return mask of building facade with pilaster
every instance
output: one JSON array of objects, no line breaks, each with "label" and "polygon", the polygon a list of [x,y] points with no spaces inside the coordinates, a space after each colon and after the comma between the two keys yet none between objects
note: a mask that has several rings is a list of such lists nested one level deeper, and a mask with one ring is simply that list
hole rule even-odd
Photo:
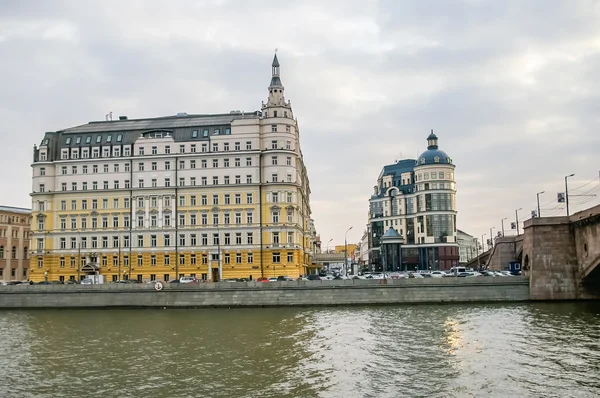
[{"label": "building facade with pilaster", "polygon": [[31,218],[31,210],[29,209],[6,206],[0,206],[0,281],[21,281],[28,280],[29,276],[29,258],[31,231],[30,232]]},{"label": "building facade with pilaster", "polygon": [[248,113],[237,111],[211,115],[180,114],[165,117],[100,121],[45,134],[40,145],[34,148],[32,197],[33,215],[33,255],[31,261],[31,280],[41,280],[46,272],[51,280],[79,280],[89,275],[102,275],[105,282],[126,279],[168,281],[184,275],[212,281],[233,278],[252,278],[306,274],[311,263],[316,235],[311,219],[309,180],[300,145],[298,124],[289,101],[285,100],[279,62],[276,55],[273,60],[267,101],[263,102],[260,110]]}]

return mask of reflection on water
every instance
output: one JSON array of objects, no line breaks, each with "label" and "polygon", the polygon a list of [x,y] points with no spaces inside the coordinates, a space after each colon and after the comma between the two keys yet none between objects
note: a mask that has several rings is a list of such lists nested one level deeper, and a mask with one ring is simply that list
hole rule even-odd
[{"label": "reflection on water", "polygon": [[600,303],[370,307],[318,309],[120,310],[0,311],[0,397],[10,397],[397,397],[401,396],[468,397],[600,397]]}]

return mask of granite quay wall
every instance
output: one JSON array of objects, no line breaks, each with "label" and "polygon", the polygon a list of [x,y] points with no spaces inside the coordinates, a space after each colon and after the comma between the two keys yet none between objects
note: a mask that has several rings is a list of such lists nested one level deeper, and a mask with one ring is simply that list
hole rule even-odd
[{"label": "granite quay wall", "polygon": [[30,285],[0,286],[0,308],[99,308],[122,307],[254,307],[297,306],[378,305],[388,304],[490,302],[512,302],[529,300],[529,280],[523,277],[440,278],[387,280],[349,280],[272,282],[266,283],[252,282],[184,284],[166,284],[162,291],[156,291],[152,284],[57,285]]}]

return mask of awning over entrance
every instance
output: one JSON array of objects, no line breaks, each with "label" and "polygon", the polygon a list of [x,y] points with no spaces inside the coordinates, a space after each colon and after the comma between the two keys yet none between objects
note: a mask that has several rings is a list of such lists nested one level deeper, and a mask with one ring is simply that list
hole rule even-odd
[{"label": "awning over entrance", "polygon": [[81,267],[81,272],[95,272],[99,270],[99,265],[96,263],[88,263]]}]

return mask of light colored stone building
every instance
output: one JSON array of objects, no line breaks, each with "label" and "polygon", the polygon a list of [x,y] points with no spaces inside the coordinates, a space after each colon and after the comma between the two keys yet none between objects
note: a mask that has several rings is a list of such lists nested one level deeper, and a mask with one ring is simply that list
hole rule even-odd
[{"label": "light colored stone building", "polygon": [[29,256],[31,233],[31,210],[29,209],[4,206],[0,206],[0,281],[20,281],[29,279]]},{"label": "light colored stone building", "polygon": [[458,264],[459,257],[456,222],[456,185],[454,177],[455,166],[449,156],[438,148],[438,137],[432,132],[427,138],[427,150],[416,159],[406,159],[383,167],[369,202],[370,207],[369,222],[369,266],[374,269],[382,269],[380,250],[382,236],[392,227],[399,233],[403,240],[401,247],[400,264],[388,265],[384,267],[387,271],[397,270],[436,269],[446,270]]},{"label": "light colored stone building", "polygon": [[299,126],[289,101],[285,99],[278,58],[274,56],[267,99],[259,110],[251,112],[232,111],[228,113],[209,115],[180,113],[174,116],[131,120],[124,116],[116,120],[99,121],[46,134],[34,152],[32,198],[33,203],[35,256],[32,260],[32,280],[41,280],[47,271],[50,280],[80,279],[88,275],[103,275],[105,280],[171,280],[184,275],[210,280],[280,275],[295,276],[306,273],[312,262],[316,232],[311,217],[309,180],[300,145]]},{"label": "light colored stone building", "polygon": [[476,238],[460,230],[457,230],[457,241],[459,248],[459,264],[466,264],[478,255],[478,242]]}]

